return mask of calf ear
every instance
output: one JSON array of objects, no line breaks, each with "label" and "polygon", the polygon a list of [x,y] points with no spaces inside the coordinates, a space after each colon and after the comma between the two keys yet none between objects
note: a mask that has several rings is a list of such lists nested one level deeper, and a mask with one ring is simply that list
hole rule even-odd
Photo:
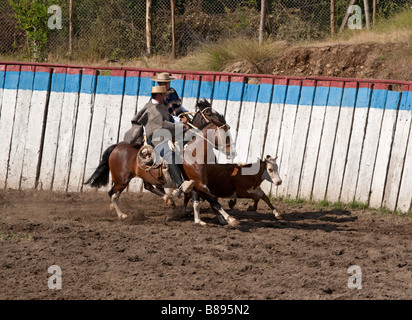
[{"label": "calf ear", "polygon": [[270,155],[266,155],[266,158],[264,159],[269,160],[271,159],[271,156]]}]

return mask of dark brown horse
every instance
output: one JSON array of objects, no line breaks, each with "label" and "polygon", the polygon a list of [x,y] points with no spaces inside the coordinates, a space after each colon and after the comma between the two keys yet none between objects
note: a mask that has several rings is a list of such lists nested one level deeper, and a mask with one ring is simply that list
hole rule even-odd
[{"label": "dark brown horse", "polygon": [[[111,146],[104,152],[100,164],[92,175],[85,183],[95,187],[105,186],[109,181],[109,172],[111,172],[113,185],[109,193],[111,200],[111,207],[115,209],[120,219],[128,216],[121,211],[118,202],[120,195],[134,177],[140,177],[144,182],[144,187],[150,191],[162,197],[167,204],[174,204],[169,196],[164,192],[164,188],[175,188],[174,183],[166,169],[166,165],[153,162],[144,163],[144,154],[138,155],[142,148],[141,144],[133,146],[124,142]],[[211,149],[215,148],[229,155],[234,152],[226,133],[229,129],[224,117],[209,107],[197,107],[197,111],[193,118],[193,122],[199,125],[196,130],[191,130],[188,136],[193,138],[186,145],[183,154],[182,172],[187,179],[195,180],[195,189],[205,200],[209,201],[213,209],[222,215],[226,222],[233,226],[237,226],[237,221],[226,213],[213,195],[209,192],[205,178],[205,167],[212,153]]]}]

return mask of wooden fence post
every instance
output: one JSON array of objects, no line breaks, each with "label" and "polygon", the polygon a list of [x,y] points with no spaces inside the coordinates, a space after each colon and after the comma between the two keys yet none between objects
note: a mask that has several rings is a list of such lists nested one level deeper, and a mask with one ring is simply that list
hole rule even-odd
[{"label": "wooden fence post", "polygon": [[261,0],[261,13],[260,20],[259,37],[259,45],[262,45],[264,36],[265,21],[266,9],[266,0]]},{"label": "wooden fence post", "polygon": [[369,4],[369,0],[364,0],[364,7],[365,13],[366,27],[368,31],[370,28],[370,15]]},{"label": "wooden fence post", "polygon": [[354,4],[356,0],[351,0],[350,2],[344,18],[340,28],[339,32],[342,32],[348,20],[349,16],[350,12],[349,14],[349,9],[353,4],[354,6]]},{"label": "wooden fence post", "polygon": [[69,11],[69,54],[71,55],[73,51],[73,0],[70,0],[69,5],[70,6]]},{"label": "wooden fence post", "polygon": [[335,25],[335,0],[331,0],[330,11],[330,17],[331,33],[333,36],[336,32]]},{"label": "wooden fence post", "polygon": [[175,7],[175,0],[170,0],[171,2],[171,23],[172,41],[172,59],[175,59],[176,57],[175,39],[175,19],[174,15]]},{"label": "wooden fence post", "polygon": [[146,0],[146,55],[149,56],[151,55],[151,40],[152,36],[151,23],[151,10],[152,0]]}]

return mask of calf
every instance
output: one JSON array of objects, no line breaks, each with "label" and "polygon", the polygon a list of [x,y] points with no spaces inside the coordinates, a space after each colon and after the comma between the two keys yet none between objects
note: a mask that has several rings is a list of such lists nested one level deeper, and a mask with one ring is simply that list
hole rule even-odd
[{"label": "calf", "polygon": [[[207,182],[207,187],[214,196],[221,198],[247,198],[255,200],[253,205],[247,209],[250,211],[256,211],[259,200],[261,199],[266,202],[277,218],[279,214],[271,203],[269,199],[260,187],[261,183],[266,180],[278,187],[282,182],[279,176],[278,169],[276,162],[277,157],[273,158],[268,155],[264,160],[260,160],[256,163],[243,165],[235,164],[209,164],[206,166]],[[206,224],[200,219],[199,212],[199,196],[194,192],[192,192],[195,223]],[[190,199],[190,195],[185,195],[183,214],[185,213],[188,202]],[[221,218],[219,222],[223,222]]]}]

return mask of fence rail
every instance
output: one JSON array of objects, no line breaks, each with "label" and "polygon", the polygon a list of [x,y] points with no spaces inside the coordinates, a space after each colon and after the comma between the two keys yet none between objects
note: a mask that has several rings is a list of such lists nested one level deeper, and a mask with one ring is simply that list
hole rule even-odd
[{"label": "fence rail", "polygon": [[[267,154],[279,156],[279,168],[284,184],[265,191],[284,197],[347,202],[355,201],[368,203],[373,207],[384,207],[405,212],[411,210],[412,190],[412,142],[410,138],[412,109],[412,82],[324,78],[290,78],[277,76],[171,71],[177,79],[172,84],[182,98],[184,106],[191,111],[197,98],[205,98],[211,101],[213,108],[224,114],[237,142],[238,162],[252,161]],[[121,140],[133,116],[149,100],[148,93],[153,83],[150,79],[155,70],[131,68],[96,68],[0,62],[0,159],[0,188],[32,188],[65,191],[91,191],[82,182],[96,169],[102,153],[108,146]],[[128,191],[141,192],[141,184],[136,178]],[[392,91],[391,84],[403,85],[401,91]]]}]

